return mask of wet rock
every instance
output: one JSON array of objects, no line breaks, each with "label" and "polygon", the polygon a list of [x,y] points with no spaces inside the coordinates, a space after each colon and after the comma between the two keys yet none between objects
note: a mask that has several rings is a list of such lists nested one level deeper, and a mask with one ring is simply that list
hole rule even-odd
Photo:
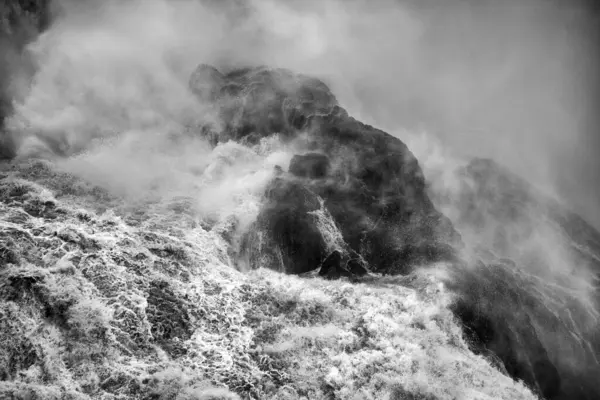
[{"label": "wet rock", "polygon": [[341,277],[351,277],[352,275],[349,271],[342,267],[342,257],[341,253],[337,250],[335,250],[323,261],[319,274],[320,275],[329,279],[337,279]]},{"label": "wet rock", "polygon": [[457,287],[450,287],[462,296],[451,308],[464,327],[466,336],[473,351],[484,355],[493,354],[498,357],[507,373],[514,378],[523,380],[527,385],[547,399],[555,398],[560,395],[562,378],[539,337],[529,313],[529,305],[535,304],[536,300],[515,280],[510,271],[511,265],[498,264],[486,266],[481,263],[475,272],[466,272]]},{"label": "wet rock", "polygon": [[316,269],[327,254],[327,246],[315,222],[315,217],[309,213],[319,209],[320,205],[317,196],[300,184],[284,178],[275,178],[266,191],[266,202],[249,234],[243,240],[243,252],[248,255],[251,264],[258,265],[292,274],[299,274]]},{"label": "wet rock", "polygon": [[358,277],[366,275],[368,271],[366,264],[364,261],[358,258],[350,258],[347,262],[345,268],[354,276]]},{"label": "wet rock", "polygon": [[389,395],[388,400],[437,400],[437,397],[433,395],[419,392],[413,392],[406,390],[403,386],[399,385],[394,385]]},{"label": "wet rock", "polygon": [[319,271],[319,275],[328,279],[339,279],[340,277],[357,278],[365,275],[369,272],[363,261],[357,258],[350,258],[352,255],[352,251],[348,252],[349,251],[342,252],[339,250],[333,250],[322,263]]},{"label": "wet rock", "polygon": [[[220,106],[220,117],[225,124],[225,128],[218,141],[226,141],[230,139],[241,140],[248,136],[254,135],[254,140],[276,133],[289,137],[306,125],[307,117],[315,113],[329,113],[338,102],[326,85],[321,81],[283,69],[275,69],[266,67],[239,69],[222,75],[216,69],[202,64],[189,82],[193,92],[207,93],[206,86],[211,88],[210,92],[219,92],[213,98],[214,102]],[[205,95],[201,94],[200,99],[206,99]]]},{"label": "wet rock", "polygon": [[330,168],[330,163],[328,157],[325,155],[317,153],[308,153],[303,155],[296,155],[290,160],[289,172],[294,175],[300,177],[312,179],[317,179],[325,177],[327,175]]},{"label": "wet rock", "polygon": [[[353,119],[339,106],[335,97],[323,82],[286,70],[260,67],[236,70],[222,75],[224,81],[217,101],[226,128],[218,141],[235,140],[249,145],[264,137],[279,134],[284,140],[293,141],[307,153],[295,156],[290,164],[289,172],[301,180],[306,189],[323,199],[325,208],[332,216],[348,247],[361,256],[373,271],[392,274],[408,273],[416,264],[454,259],[453,247],[460,247],[460,237],[447,218],[436,210],[425,191],[424,177],[416,159],[402,141],[384,132]],[[264,226],[269,215],[275,218],[270,231],[287,223],[297,226],[309,238],[319,237],[315,229],[294,215],[305,215],[306,207],[303,201],[292,201],[283,195],[281,207],[276,205],[279,200],[267,197],[261,219]],[[302,248],[302,256],[309,257],[302,267],[294,270],[299,272],[314,269],[324,257],[320,240],[307,239],[312,245],[297,245],[298,240],[285,239],[281,246],[283,261],[291,257],[290,248]],[[266,256],[273,263],[277,255]],[[308,248],[318,249],[308,256]]]},{"label": "wet rock", "polygon": [[[580,217],[546,196],[526,181],[492,160],[476,158],[457,170],[455,176],[457,184],[451,192],[432,190],[437,203],[452,210],[454,225],[466,235],[477,238],[480,248],[476,250],[481,261],[471,273],[457,271],[452,288],[462,299],[463,304],[454,309],[469,335],[474,335],[481,351],[496,354],[510,375],[522,379],[531,387],[546,398],[567,399],[600,399],[600,390],[596,382],[600,372],[597,356],[600,352],[600,337],[594,333],[600,330],[598,323],[590,323],[588,316],[589,306],[562,292],[561,287],[572,285],[569,275],[589,274],[589,279],[600,278],[600,264],[594,254],[600,253],[600,234]],[[591,287],[586,295],[600,305],[600,290]],[[573,272],[551,271],[557,264],[563,269],[573,267]],[[559,290],[549,289],[548,282]],[[581,341],[587,342],[587,346],[580,346]]]}]

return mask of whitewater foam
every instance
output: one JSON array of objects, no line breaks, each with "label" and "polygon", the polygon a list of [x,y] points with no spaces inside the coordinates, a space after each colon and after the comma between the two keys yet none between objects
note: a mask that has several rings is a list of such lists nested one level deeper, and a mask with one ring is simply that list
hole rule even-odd
[{"label": "whitewater foam", "polygon": [[[405,277],[367,277],[363,284],[288,276],[262,269],[241,273],[230,267],[229,244],[218,229],[184,223],[189,216],[164,210],[165,197],[149,209],[141,221],[128,224],[132,211],[127,197],[113,198],[105,212],[97,213],[88,205],[107,201],[103,197],[86,198],[77,179],[69,183],[61,171],[65,165],[36,164],[20,168],[22,179],[38,181],[25,190],[25,201],[42,193],[67,213],[54,222],[28,217],[25,225],[15,224],[33,239],[41,227],[49,238],[57,231],[59,240],[44,251],[44,265],[53,268],[47,279],[49,289],[82,303],[71,315],[92,315],[97,326],[111,333],[93,351],[107,351],[101,364],[84,357],[79,367],[84,373],[64,368],[64,358],[72,355],[58,351],[67,331],[48,330],[35,336],[54,366],[55,377],[44,384],[50,389],[65,385],[76,392],[84,385],[98,387],[97,375],[107,379],[105,367],[109,366],[115,379],[133,380],[149,377],[153,383],[141,384],[141,388],[185,394],[211,382],[252,398],[290,399],[321,398],[331,392],[341,399],[381,399],[391,395],[397,387],[443,399],[536,399],[527,388],[492,367],[487,359],[472,353],[462,338],[461,330],[448,308],[452,296],[441,283],[446,265],[433,266]],[[189,338],[171,345],[185,350],[184,355],[174,359],[161,350],[141,351],[139,346],[158,334],[147,319],[156,318],[143,287],[154,281],[164,281],[189,312],[193,331]],[[280,147],[261,153],[230,144],[216,149],[206,166],[213,176],[230,176],[229,172],[245,170],[236,164],[261,167]],[[217,215],[216,227],[241,210],[254,209],[261,196],[241,185],[236,205]],[[14,380],[8,387],[40,385],[42,381],[29,375],[25,381]],[[27,274],[46,270],[43,265],[28,264]],[[20,204],[2,206],[3,219]],[[62,275],[61,271],[71,271],[54,283],[49,278]],[[30,326],[38,326],[43,322],[34,316]],[[15,227],[14,223],[0,227],[0,232]],[[329,225],[332,238],[340,234]],[[201,220],[203,215],[196,210],[193,218]],[[9,274],[24,274],[9,267]],[[248,166],[249,177],[257,172]],[[169,198],[170,191],[158,191]]]}]

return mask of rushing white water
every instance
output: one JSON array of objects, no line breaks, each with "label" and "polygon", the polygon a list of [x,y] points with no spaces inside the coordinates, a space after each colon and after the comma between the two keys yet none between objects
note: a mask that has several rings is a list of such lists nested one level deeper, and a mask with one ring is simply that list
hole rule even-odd
[{"label": "rushing white water", "polygon": [[[11,174],[21,175],[20,182],[6,177],[2,182],[3,191],[15,185],[24,185],[25,200],[42,198],[67,212],[54,223],[34,217],[22,225],[11,216],[19,211],[20,203],[2,203],[0,233],[16,229],[29,236],[41,228],[51,237],[53,231],[75,243],[97,243],[93,255],[72,245],[53,245],[44,250],[44,264],[9,269],[8,274],[43,274],[47,287],[59,297],[68,291],[82,310],[73,309],[70,315],[96,315],[93,323],[108,327],[111,337],[94,342],[110,350],[99,363],[97,358],[84,359],[75,369],[65,367],[63,357],[71,357],[70,352],[58,353],[57,348],[65,333],[41,333],[31,338],[48,350],[56,377],[44,383],[33,375],[0,385],[8,390],[15,385],[45,385],[47,394],[61,385],[76,391],[83,385],[94,385],[92,374],[103,376],[103,364],[111,367],[113,375],[151,377],[164,392],[204,394],[198,382],[205,379],[252,397],[279,399],[324,398],[330,391],[341,399],[378,399],[393,395],[401,387],[410,392],[432,395],[439,399],[535,399],[528,389],[499,372],[484,358],[471,353],[461,336],[461,331],[447,307],[451,299],[443,284],[445,265],[437,265],[405,277],[371,277],[360,283],[288,276],[267,269],[240,273],[229,265],[228,246],[219,229],[236,211],[256,208],[256,195],[239,190],[237,207],[218,215],[212,228],[202,227],[202,212],[181,213],[166,206],[173,200],[167,196],[150,201],[140,209],[146,215],[135,223],[130,218],[136,213],[127,199],[96,197],[86,182],[53,172],[51,163],[24,164]],[[193,319],[193,334],[179,345],[186,349],[185,356],[173,359],[159,353],[134,351],[130,343],[147,336],[149,305],[142,292],[145,282],[157,279],[167,282],[172,291],[183,300],[192,314],[199,312],[203,318]],[[144,267],[129,257],[156,246],[180,249],[185,264],[150,262]],[[231,145],[213,149],[214,156],[204,169],[204,173],[215,172],[225,159],[246,161],[235,157],[241,149]],[[48,267],[72,271],[73,275],[48,275]],[[112,208],[97,213],[92,210],[101,204]],[[135,271],[140,267],[147,277],[141,280]],[[248,382],[248,392],[237,386],[239,382]],[[268,152],[258,158],[265,162],[273,154]],[[339,235],[330,225],[326,234]],[[71,338],[76,349],[82,339]],[[32,326],[43,323],[33,316]],[[120,259],[130,259],[132,264],[121,264]]]}]

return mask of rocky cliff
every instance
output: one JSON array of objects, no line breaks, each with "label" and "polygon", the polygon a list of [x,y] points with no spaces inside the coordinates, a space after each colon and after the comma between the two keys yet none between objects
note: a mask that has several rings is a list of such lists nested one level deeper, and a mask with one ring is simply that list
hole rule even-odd
[{"label": "rocky cliff", "polygon": [[[568,210],[558,202],[496,162],[486,159],[475,159],[454,173],[458,183],[449,190],[432,191],[436,204],[451,217],[456,227],[477,250],[479,260],[477,269],[458,271],[455,289],[462,294],[462,300],[455,305],[455,310],[472,336],[475,347],[491,350],[500,357],[511,375],[538,386],[545,398],[562,399],[594,399],[600,397],[600,391],[594,381],[600,372],[599,354],[600,350],[598,307],[600,303],[600,234],[576,214]],[[465,300],[476,307],[462,308]]]}]

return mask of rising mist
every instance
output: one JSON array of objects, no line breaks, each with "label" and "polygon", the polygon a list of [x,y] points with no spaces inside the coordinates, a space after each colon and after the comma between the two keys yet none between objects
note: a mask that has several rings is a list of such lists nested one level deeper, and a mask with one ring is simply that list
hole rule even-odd
[{"label": "rising mist", "polygon": [[460,155],[491,156],[545,189],[566,199],[569,204],[597,224],[597,191],[593,179],[599,167],[593,154],[597,140],[593,98],[596,85],[593,16],[582,3],[547,1],[384,1],[272,1],[228,2],[173,0],[87,2],[56,1],[57,16],[51,29],[28,47],[38,69],[30,88],[20,84],[16,115],[8,124],[20,143],[25,132],[54,139],[54,151],[81,150],[91,137],[104,137],[131,131],[176,131],[207,117],[187,92],[187,79],[199,61],[229,68],[245,65],[266,65],[284,67],[323,78],[353,115],[409,139],[403,129],[426,131]]},{"label": "rising mist", "polygon": [[[597,142],[593,95],[596,86],[593,17],[583,5],[550,1],[324,1],[195,1],[189,0],[55,1],[56,14],[52,26],[26,48],[25,58],[34,68],[20,68],[20,61],[12,63],[14,110],[6,121],[6,130],[16,144],[18,158],[37,156],[52,158],[59,169],[97,185],[133,203],[154,199],[168,203],[177,198],[191,199],[192,207],[205,218],[223,221],[235,215],[244,231],[257,215],[264,188],[273,177],[274,165],[286,166],[295,152],[294,143],[282,143],[276,136],[251,147],[229,142],[212,147],[199,132],[208,125],[219,131],[222,122],[215,106],[195,96],[189,88],[189,77],[199,63],[214,65],[224,72],[240,67],[263,65],[286,68],[322,79],[352,116],[393,133],[407,143],[423,167],[432,196],[457,193],[463,183],[454,173],[472,155],[491,157],[551,195],[558,197],[593,223],[600,224],[596,208],[599,196],[593,179],[600,166],[593,156]],[[548,330],[539,335],[548,349],[554,346],[553,361],[569,358],[570,344],[558,349],[565,334],[592,336],[598,321],[592,271],[569,253],[567,239],[547,227],[500,218],[486,225],[483,233],[457,224],[468,246],[465,254],[475,250],[480,239],[494,238],[499,228],[511,231],[509,242],[517,251],[506,256],[533,261],[513,270],[534,280],[541,280],[538,303],[557,316],[566,302],[578,314],[558,332]],[[454,221],[460,221],[460,202],[450,196],[451,201],[435,204]],[[576,371],[578,359],[568,359]],[[544,331],[544,321],[533,321]]]}]

